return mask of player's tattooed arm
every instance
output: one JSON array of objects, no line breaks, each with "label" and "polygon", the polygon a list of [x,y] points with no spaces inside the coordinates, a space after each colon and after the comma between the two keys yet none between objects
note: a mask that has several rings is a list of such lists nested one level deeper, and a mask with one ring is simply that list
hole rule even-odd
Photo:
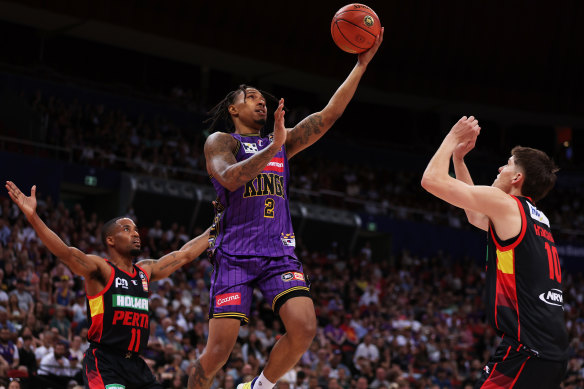
[{"label": "player's tattooed arm", "polygon": [[186,243],[183,247],[164,256],[157,260],[150,259],[141,261],[137,264],[145,270],[148,273],[150,282],[166,278],[175,271],[181,267],[197,258],[208,246],[209,233],[210,229],[207,229],[205,232]]},{"label": "player's tattooed arm", "polygon": [[205,144],[204,151],[207,163],[207,170],[210,175],[219,181],[220,184],[231,191],[235,190],[256,177],[265,167],[271,160],[278,151],[280,147],[272,147],[272,145],[256,153],[247,159],[239,162],[235,159],[234,148],[237,142],[233,137],[228,134],[218,132],[211,135],[207,140]]},{"label": "player's tattooed arm", "polygon": [[316,142],[332,125],[325,126],[322,115],[319,111],[310,115],[304,119],[293,128],[289,130],[286,144],[287,156],[290,158],[300,151]]},{"label": "player's tattooed arm", "polygon": [[30,196],[26,196],[12,181],[6,181],[6,188],[10,197],[26,217],[39,238],[51,253],[57,257],[70,268],[73,273],[88,278],[97,271],[109,275],[107,272],[111,268],[100,257],[93,255],[89,255],[74,247],[70,247],[53,231],[46,225],[36,212],[37,203],[36,194],[36,186],[32,186]]}]

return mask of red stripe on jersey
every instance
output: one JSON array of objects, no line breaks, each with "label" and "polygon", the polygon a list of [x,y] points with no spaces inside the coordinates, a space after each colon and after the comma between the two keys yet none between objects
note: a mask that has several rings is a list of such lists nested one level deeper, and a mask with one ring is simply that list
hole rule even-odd
[{"label": "red stripe on jersey", "polygon": [[501,251],[505,251],[513,249],[522,241],[525,235],[527,222],[524,208],[520,201],[516,196],[510,195],[513,199],[517,202],[521,217],[521,230],[516,240],[506,246],[502,246],[499,242],[498,238],[495,235],[494,228],[491,224],[490,230],[493,241],[497,248]]},{"label": "red stripe on jersey", "polygon": [[501,271],[497,271],[497,284],[498,306],[506,306],[514,309],[515,311],[517,308],[517,295],[516,290],[515,275],[502,273]]},{"label": "red stripe on jersey", "polygon": [[99,343],[103,334],[103,319],[104,315],[103,313],[92,317],[92,322],[90,327],[88,330],[88,339],[94,342]]},{"label": "red stripe on jersey", "polygon": [[520,340],[520,325],[518,304],[515,271],[515,253],[513,250],[512,274],[506,273],[498,269],[497,270],[496,284],[495,317],[495,323],[498,329],[497,318],[499,307],[507,307],[513,310],[517,316],[517,340]]},{"label": "red stripe on jersey", "polygon": [[95,370],[88,371],[86,367],[86,374],[88,379],[88,383],[89,389],[103,389],[105,386],[98,367],[98,362],[97,358],[95,354],[95,349],[93,350],[93,354],[95,361]]},{"label": "red stripe on jersey", "polygon": [[283,172],[284,170],[284,160],[285,159],[281,158],[274,157],[267,165],[263,170],[264,171]]},{"label": "red stripe on jersey", "polygon": [[[88,339],[95,342],[99,343],[100,340],[103,333],[103,322],[104,312],[91,317],[91,324],[88,330]],[[111,268],[111,273],[108,282],[104,288],[97,294],[93,296],[86,294],[86,299],[90,301],[97,298],[101,298],[109,289],[113,283],[115,276],[115,270],[111,264],[106,260]],[[103,311],[103,300],[101,303]],[[89,304],[90,308],[91,310],[91,304]]]}]

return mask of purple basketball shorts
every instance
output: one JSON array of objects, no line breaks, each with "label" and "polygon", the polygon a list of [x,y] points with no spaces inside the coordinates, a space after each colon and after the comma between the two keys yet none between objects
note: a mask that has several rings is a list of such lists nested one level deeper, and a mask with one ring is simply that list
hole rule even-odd
[{"label": "purple basketball shorts", "polygon": [[228,317],[240,319],[244,325],[249,321],[254,286],[260,290],[265,300],[271,304],[273,311],[277,314],[281,306],[290,298],[302,296],[311,297],[301,262],[297,259],[289,256],[279,257],[234,256],[224,253],[219,249],[215,252],[214,261],[214,269],[211,282],[209,317],[214,318]]}]

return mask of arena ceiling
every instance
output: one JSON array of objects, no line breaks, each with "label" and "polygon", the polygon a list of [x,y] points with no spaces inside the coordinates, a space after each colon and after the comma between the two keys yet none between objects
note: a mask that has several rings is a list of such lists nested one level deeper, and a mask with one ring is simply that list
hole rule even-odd
[{"label": "arena ceiling", "polygon": [[[480,106],[493,115],[531,117],[533,121],[566,124],[584,128],[584,22],[584,2],[576,0],[559,2],[521,0],[513,1],[416,1],[372,0],[367,2],[378,14],[385,28],[385,41],[367,73],[360,98],[374,101],[454,111],[468,105]],[[178,60],[206,65],[253,76],[269,83],[287,79],[292,86],[329,92],[350,70],[356,58],[335,48],[330,35],[330,23],[333,13],[347,1],[284,1],[102,0],[98,2],[87,0],[20,0],[0,2],[0,19],[30,25],[55,33],[60,33],[148,52]]]}]

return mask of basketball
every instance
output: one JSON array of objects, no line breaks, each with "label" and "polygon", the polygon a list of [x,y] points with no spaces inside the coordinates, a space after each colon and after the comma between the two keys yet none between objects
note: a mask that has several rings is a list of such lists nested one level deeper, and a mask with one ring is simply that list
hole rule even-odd
[{"label": "basketball", "polygon": [[339,48],[346,52],[356,54],[361,53],[372,47],[381,30],[381,25],[378,17],[374,11],[369,7],[362,4],[354,3],[345,6],[338,10],[334,16],[331,23],[331,32],[333,40]]}]

